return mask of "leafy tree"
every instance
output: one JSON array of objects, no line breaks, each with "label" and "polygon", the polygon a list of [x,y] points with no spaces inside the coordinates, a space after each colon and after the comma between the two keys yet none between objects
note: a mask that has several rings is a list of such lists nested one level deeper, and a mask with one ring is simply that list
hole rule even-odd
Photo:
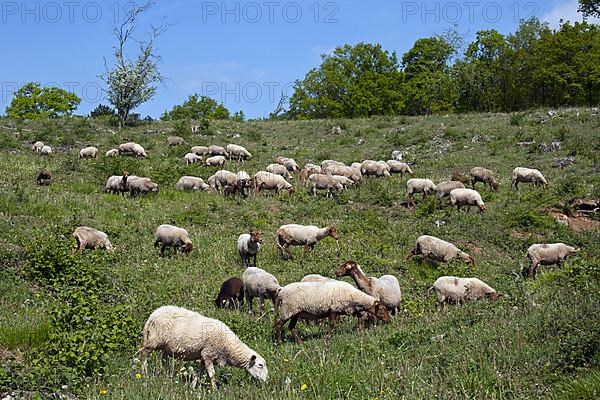
[{"label": "leafy tree", "polygon": [[29,82],[16,91],[11,103],[6,109],[7,117],[13,119],[26,119],[37,120],[51,118],[56,118],[63,115],[69,115],[74,111],[81,101],[77,95],[56,87],[41,87],[39,83]]},{"label": "leafy tree", "polygon": [[187,100],[183,104],[174,106],[171,111],[165,111],[161,117],[162,120],[184,120],[191,119],[195,120],[208,119],[218,119],[222,120],[230,118],[230,111],[222,104],[218,104],[216,100],[206,96],[201,96],[197,94],[194,94],[189,96]]},{"label": "leafy tree", "polygon": [[600,18],[600,0],[579,0],[579,6],[578,11],[582,13],[587,17],[595,17]]},{"label": "leafy tree", "polygon": [[113,117],[117,115],[115,110],[109,106],[101,104],[99,104],[95,109],[90,112],[90,117],[93,118]]},{"label": "leafy tree", "polygon": [[403,101],[401,90],[402,74],[399,70],[396,54],[384,51],[380,45],[361,43],[354,46],[348,45],[336,48],[331,55],[322,55],[322,62],[320,66],[308,72],[304,79],[296,81],[289,105],[288,116],[294,118],[322,118],[363,117],[375,115],[388,115],[398,113],[402,107]]},{"label": "leafy tree", "polygon": [[[99,76],[108,85],[106,90],[108,101],[116,108],[120,122],[120,126],[123,126],[131,111],[140,105],[152,99],[156,92],[156,83],[162,82],[164,78],[159,72],[158,65],[160,59],[154,47],[156,39],[166,31],[167,26],[164,22],[158,27],[152,27],[152,31],[147,41],[136,40],[133,36],[138,25],[140,16],[151,8],[154,3],[149,2],[141,6],[133,5],[120,24],[114,28],[114,34],[117,40],[117,44],[114,48],[114,65],[109,67],[105,58],[105,73]],[[139,52],[134,59],[129,59],[125,53],[126,48],[131,41],[139,45]]]}]

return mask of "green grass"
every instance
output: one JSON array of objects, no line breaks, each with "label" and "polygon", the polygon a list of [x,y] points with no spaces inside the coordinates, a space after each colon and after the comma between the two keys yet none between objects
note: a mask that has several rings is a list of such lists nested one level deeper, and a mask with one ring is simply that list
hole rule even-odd
[{"label": "green grass", "polygon": [[[540,125],[542,112],[512,114],[474,114],[325,121],[283,121],[213,122],[211,136],[186,135],[189,145],[237,143],[246,146],[255,158],[243,164],[231,163],[226,168],[256,173],[280,155],[293,157],[301,164],[332,158],[349,163],[366,159],[388,159],[392,150],[403,147],[417,177],[428,177],[437,182],[448,179],[455,169],[466,173],[472,166],[486,166],[498,172],[500,187],[498,194],[480,189],[489,211],[484,214],[459,212],[430,199],[409,210],[400,205],[406,200],[405,178],[369,179],[333,199],[309,196],[303,188],[291,197],[286,193],[228,200],[215,193],[180,193],[173,188],[181,175],[210,176],[216,169],[183,165],[187,147],[167,148],[165,140],[174,127],[163,122],[116,132],[101,124],[65,119],[43,123],[18,124],[0,120],[0,263],[0,391],[31,390],[44,395],[58,391],[63,384],[80,398],[175,399],[208,398],[282,398],[431,399],[595,398],[598,391],[600,324],[600,232],[575,233],[553,221],[544,211],[549,208],[568,209],[571,199],[600,196],[600,178],[596,165],[600,151],[600,122],[583,110],[562,110],[561,117]],[[271,314],[257,320],[245,312],[215,310],[213,301],[223,280],[243,273],[235,245],[238,234],[259,228],[266,234],[258,265],[276,275],[284,286],[312,272],[332,276],[335,268],[349,257],[358,261],[369,275],[395,274],[403,290],[403,312],[387,325],[368,330],[361,339],[356,333],[356,320],[343,317],[329,345],[323,341],[325,327],[298,325],[305,344],[293,345],[288,334],[282,346],[274,345]],[[230,367],[216,368],[220,389],[213,393],[206,375],[196,363],[173,362],[170,371],[161,371],[159,356],[150,357],[150,376],[135,377],[141,368],[134,357],[142,342],[141,331],[146,318],[157,307],[167,304],[183,306],[224,321],[251,347],[267,359],[270,381],[262,386],[241,370]],[[437,311],[434,297],[426,294],[433,281],[441,275],[477,276],[506,295],[495,303],[484,301]],[[295,261],[281,260],[275,248],[275,230],[284,223],[336,225],[341,232],[341,240],[325,239],[310,254],[294,247]],[[582,248],[581,255],[568,261],[564,267],[544,267],[537,281],[516,279],[530,243],[563,241]],[[456,262],[447,265],[405,257],[420,234],[431,234],[451,241],[475,256],[475,268]],[[188,256],[162,258],[152,245],[155,228],[162,223],[176,224],[189,230],[196,249]],[[160,185],[159,195],[136,199],[101,193],[107,177],[125,171],[151,178]],[[81,224],[107,232],[116,250],[113,255],[92,252],[71,257],[72,231]],[[94,144],[102,153],[129,139],[141,143],[150,155],[145,161],[128,158],[77,160],[79,148]],[[551,185],[544,191],[523,185],[519,192],[510,191],[510,174],[515,165],[541,169]],[[543,153],[514,146],[520,140],[548,142],[556,138],[562,139],[562,153]],[[38,138],[52,145],[56,153],[48,159],[33,155],[28,146]],[[55,174],[52,187],[35,186],[36,170],[45,166]],[[574,153],[578,163],[564,169],[551,168],[554,161]],[[188,383],[190,366],[200,373],[199,387],[193,390]],[[343,126],[342,136],[328,133],[333,125]]]}]

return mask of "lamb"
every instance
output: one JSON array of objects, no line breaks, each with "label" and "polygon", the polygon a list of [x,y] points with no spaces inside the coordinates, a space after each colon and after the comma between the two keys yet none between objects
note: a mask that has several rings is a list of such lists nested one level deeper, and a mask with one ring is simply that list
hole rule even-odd
[{"label": "lamb", "polygon": [[193,250],[193,245],[187,230],[172,225],[164,224],[158,227],[155,234],[155,238],[154,247],[158,247],[159,244],[162,245],[160,253],[163,258],[166,247],[173,247],[174,253],[177,253],[177,248],[181,249],[183,253],[188,254]]},{"label": "lamb", "polygon": [[525,168],[521,167],[516,167],[512,172],[512,176],[511,189],[514,184],[515,190],[518,190],[518,183],[521,182],[533,183],[535,187],[536,186],[541,183],[545,189],[547,186],[547,181],[540,171],[536,169]]},{"label": "lamb", "polygon": [[270,164],[266,167],[266,171],[283,177],[287,180],[289,181],[291,178],[290,172],[288,170],[284,165],[278,164]]},{"label": "lamb", "polygon": [[39,170],[37,176],[36,180],[37,184],[41,186],[44,185],[50,185],[51,183],[52,177],[52,173],[48,170],[44,168],[44,169]]},{"label": "lamb", "polygon": [[465,263],[474,265],[474,261],[473,257],[457,248],[454,244],[445,241],[436,237],[427,235],[423,235],[416,239],[416,244],[409,254],[408,258],[421,254],[426,258],[430,258],[439,261],[446,262],[446,263],[450,262],[457,257],[464,261]]},{"label": "lamb", "polygon": [[535,277],[539,265],[547,265],[558,264],[560,267],[568,257],[576,255],[580,250],[563,243],[554,243],[552,244],[534,244],[529,247],[527,251],[527,254],[531,260],[532,264],[529,268],[522,270],[523,276]]},{"label": "lamb", "polygon": [[237,308],[243,305],[244,297],[244,291],[243,282],[238,278],[234,277],[229,279],[222,284],[218,295],[215,300],[215,306],[218,308],[223,308],[228,301],[229,303],[229,308]]},{"label": "lamb", "polygon": [[336,277],[351,276],[358,288],[367,294],[382,302],[393,316],[399,310],[401,299],[401,289],[397,278],[392,275],[384,275],[379,278],[371,277],[367,277],[362,270],[359,264],[352,260],[348,260],[336,269]]},{"label": "lamb", "polygon": [[314,174],[308,177],[308,186],[311,193],[316,197],[317,189],[326,190],[326,197],[329,197],[333,195],[332,191],[340,192],[344,189],[343,185],[331,176],[330,175]]},{"label": "lamb", "polygon": [[277,245],[282,254],[287,253],[292,260],[293,256],[288,248],[291,246],[304,246],[305,252],[312,250],[317,243],[326,237],[330,236],[336,240],[339,240],[340,236],[336,228],[332,226],[322,228],[312,225],[307,226],[295,224],[288,224],[280,227],[277,231]]},{"label": "lamb", "polygon": [[274,305],[281,287],[279,284],[277,279],[271,274],[257,267],[248,267],[244,272],[242,278],[244,289],[245,297],[248,303],[249,312],[253,313],[253,298],[258,296],[260,312],[262,313],[264,309],[264,299],[271,299]]},{"label": "lamb", "polygon": [[492,170],[481,167],[475,167],[470,170],[471,182],[473,190],[477,182],[481,182],[485,184],[483,185],[489,184],[490,188],[497,192],[499,184]]},{"label": "lamb", "polygon": [[470,189],[462,188],[464,189],[455,189],[450,192],[451,205],[454,206],[456,205],[459,211],[461,206],[475,206],[479,207],[480,213],[486,212],[486,207],[480,195],[477,191]]},{"label": "lamb", "polygon": [[90,146],[91,147],[86,147],[80,150],[79,156],[80,160],[82,158],[97,158],[98,150],[96,147]]},{"label": "lamb", "polygon": [[208,148],[208,153],[212,156],[221,156],[228,157],[229,155],[227,151],[223,147],[215,145],[210,145]]},{"label": "lamb", "polygon": [[390,168],[390,173],[400,173],[402,179],[404,174],[412,174],[413,172],[408,164],[406,163],[395,160],[386,161]]},{"label": "lamb", "polygon": [[468,185],[471,184],[471,179],[470,177],[460,173],[458,171],[454,171],[451,178],[451,181],[458,181],[464,184],[464,185]]},{"label": "lamb", "polygon": [[110,149],[105,153],[105,157],[115,157],[119,155],[119,150],[117,149]]},{"label": "lamb", "polygon": [[145,195],[149,193],[159,193],[159,188],[157,184],[151,181],[151,179],[144,177],[133,176],[129,176],[125,181],[125,189],[122,191],[128,191],[133,198],[139,194]]},{"label": "lamb", "polygon": [[43,147],[45,146],[43,142],[39,141],[36,141],[32,146],[32,151],[37,154],[40,154]]},{"label": "lamb", "polygon": [[41,148],[40,153],[42,155],[47,155],[47,156],[52,154],[52,149],[49,145],[45,145]]},{"label": "lamb", "polygon": [[226,159],[224,156],[213,156],[208,158],[207,158],[204,163],[205,166],[211,166],[222,167],[225,165]]},{"label": "lamb", "polygon": [[293,172],[297,172],[299,171],[299,167],[295,160],[293,158],[283,157],[277,157],[277,160],[276,158],[277,163],[282,165],[285,166],[288,171]]},{"label": "lamb", "polygon": [[268,190],[275,190],[277,194],[282,190],[287,190],[291,195],[295,191],[292,185],[288,182],[281,176],[264,171],[258,171],[254,176],[255,185],[257,193],[260,193],[263,189]]},{"label": "lamb", "polygon": [[76,239],[76,244],[73,248],[73,254],[78,251],[82,252],[85,248],[92,249],[105,248],[110,254],[114,251],[113,247],[108,238],[107,234],[96,229],[84,226],[77,227],[72,235]]},{"label": "lamb", "polygon": [[209,154],[209,150],[208,147],[204,146],[193,146],[191,149],[191,153],[193,153],[199,156],[205,156]]},{"label": "lamb", "polygon": [[182,176],[178,181],[175,186],[176,190],[191,190],[196,191],[201,190],[206,191],[210,189],[209,185],[204,182],[202,178],[195,177],[191,176]]},{"label": "lamb", "polygon": [[390,173],[388,169],[388,165],[385,163],[381,163],[377,161],[369,160],[364,160],[361,165],[361,173],[366,176],[389,177]]},{"label": "lamb", "polygon": [[425,179],[413,178],[408,180],[406,184],[407,188],[408,201],[408,205],[415,205],[413,197],[415,193],[422,193],[424,199],[428,195],[434,193],[436,190],[436,185],[429,179]]},{"label": "lamb", "polygon": [[352,180],[353,182],[358,183],[362,178],[362,174],[359,169],[354,168],[342,165],[329,165],[322,169],[323,173],[329,175],[334,175],[343,176],[348,178]]},{"label": "lamb", "polygon": [[167,136],[166,142],[168,146],[177,146],[185,144],[185,140],[182,138],[178,136],[169,136],[168,138]]},{"label": "lamb", "polygon": [[477,278],[460,278],[449,276],[442,276],[435,281],[429,291],[434,290],[437,296],[438,306],[443,307],[448,303],[461,303],[473,300],[479,300],[484,298],[488,298],[494,301],[498,299],[499,295],[495,290],[485,283]]},{"label": "lamb", "polygon": [[229,154],[230,159],[236,158],[239,161],[249,160],[252,158],[252,154],[244,147],[239,145],[233,144],[228,144],[226,148],[226,150]]},{"label": "lamb", "polygon": [[144,148],[140,145],[136,143],[132,142],[127,142],[127,143],[120,144],[118,148],[119,150],[119,154],[128,155],[136,157],[147,158],[147,155]]},{"label": "lamb", "polygon": [[297,344],[301,344],[302,340],[295,329],[299,318],[306,319],[319,319],[328,318],[329,326],[325,339],[330,340],[336,320],[339,315],[352,315],[357,317],[359,334],[362,334],[362,317],[365,313],[373,315],[385,322],[389,322],[390,317],[385,305],[381,302],[345,282],[338,281],[334,282],[296,282],[281,288],[276,304],[276,308],[281,310],[281,317],[273,324],[276,332],[277,343],[281,343],[281,333],[285,324],[290,321],[289,328]]},{"label": "lamb", "polygon": [[441,199],[444,197],[449,196],[450,192],[455,189],[460,189],[460,188],[464,189],[465,187],[463,183],[459,181],[445,181],[436,185],[436,191],[437,197]]},{"label": "lamb", "polygon": [[[262,231],[258,230],[252,232],[249,234],[242,234],[238,237],[237,244],[237,249],[242,261],[243,266],[246,267],[250,266],[257,267],[257,254],[260,250],[263,237]],[[249,261],[253,259],[252,263]]]},{"label": "lamb", "polygon": [[244,369],[253,377],[263,382],[267,382],[268,372],[266,362],[260,355],[243,343],[233,331],[225,324],[219,320],[208,318],[198,313],[183,308],[172,306],[164,306],[155,310],[149,317],[144,326],[143,332],[144,342],[140,353],[143,360],[143,371],[147,372],[147,356],[152,351],[158,350],[162,352],[163,360],[172,357],[188,361],[202,360],[205,368],[211,381],[212,387],[216,389],[215,371],[214,363],[220,366],[229,365]]},{"label": "lamb", "polygon": [[184,157],[185,165],[187,166],[192,164],[201,163],[202,163],[202,157],[197,155],[194,153],[187,153]]}]

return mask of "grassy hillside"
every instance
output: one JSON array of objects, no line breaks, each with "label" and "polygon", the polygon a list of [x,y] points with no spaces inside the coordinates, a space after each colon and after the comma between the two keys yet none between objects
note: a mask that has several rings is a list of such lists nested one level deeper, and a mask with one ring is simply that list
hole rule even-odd
[{"label": "grassy hillside", "polygon": [[[0,120],[0,392],[72,393],[82,398],[172,399],[211,398],[501,399],[520,398],[598,398],[600,394],[600,231],[576,232],[551,218],[548,209],[571,213],[574,199],[600,197],[600,117],[583,110],[561,110],[553,120],[544,113],[455,115],[420,118],[397,117],[331,121],[216,122],[202,135],[183,134],[190,145],[238,143],[247,147],[256,157],[245,164],[228,163],[227,170],[257,172],[280,155],[293,157],[301,164],[333,158],[348,163],[365,159],[388,159],[392,150],[402,148],[417,177],[428,177],[437,182],[448,179],[454,170],[465,172],[479,164],[497,171],[501,187],[498,193],[479,187],[489,212],[459,212],[432,199],[418,201],[414,209],[405,208],[405,178],[370,179],[334,198],[312,197],[303,189],[291,196],[286,193],[228,200],[216,193],[184,193],[173,190],[181,175],[210,176],[217,169],[183,165],[188,146],[168,148],[164,140],[175,128],[162,122],[121,131],[79,119],[21,124]],[[215,309],[213,301],[223,280],[243,273],[235,247],[237,235],[258,228],[266,234],[258,265],[276,275],[282,285],[295,282],[310,272],[333,276],[334,268],[351,257],[370,275],[395,274],[403,290],[403,312],[387,325],[367,330],[362,338],[356,335],[356,320],[343,317],[329,345],[322,340],[326,327],[298,324],[304,345],[294,345],[286,329],[286,341],[278,348],[274,343],[271,314],[252,317],[245,312]],[[168,373],[162,373],[158,354],[149,358],[150,376],[142,375],[136,352],[142,345],[142,326],[153,309],[166,304],[183,306],[224,321],[250,346],[266,358],[271,378],[267,384],[256,383],[242,370],[230,367],[216,368],[220,389],[213,393],[207,375],[194,363],[173,362]],[[441,275],[476,276],[506,295],[496,302],[482,301],[437,311],[434,296],[426,294],[433,281]],[[342,232],[339,242],[327,238],[306,255],[295,247],[296,260],[283,260],[275,250],[275,230],[284,223],[335,225]],[[543,267],[537,280],[519,278],[520,266],[529,263],[524,254],[530,243],[559,241],[582,248],[582,252],[562,267]],[[406,257],[420,234],[431,234],[453,242],[476,257],[475,268],[457,261],[447,265]],[[187,228],[196,247],[190,255],[162,258],[152,245],[155,228],[165,222]],[[136,198],[101,193],[106,177],[124,171],[151,178],[160,185],[159,195]],[[72,231],[81,224],[106,231],[116,249],[112,256],[98,250],[71,257]],[[95,144],[102,153],[129,139],[145,146],[150,158],[142,160],[126,158],[78,160],[79,148]],[[550,182],[546,191],[523,185],[518,193],[510,190],[510,173],[515,166],[539,168]],[[561,153],[542,153],[535,147],[518,147],[517,141],[549,142],[555,139],[563,141]],[[45,158],[33,154],[28,147],[37,139],[54,146],[55,155]],[[35,186],[36,171],[44,166],[55,174],[51,187]],[[555,160],[573,155],[577,163],[562,169],[552,167]],[[195,391],[189,387],[191,369],[200,370],[200,385]],[[332,125],[341,125],[344,134],[330,135]]]}]

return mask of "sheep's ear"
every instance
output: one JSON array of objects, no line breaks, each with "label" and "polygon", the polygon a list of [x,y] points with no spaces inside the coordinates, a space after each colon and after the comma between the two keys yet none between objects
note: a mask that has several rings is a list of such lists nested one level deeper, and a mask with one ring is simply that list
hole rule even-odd
[{"label": "sheep's ear", "polygon": [[249,368],[252,368],[255,364],[257,357],[256,355],[252,355],[250,359],[249,366]]}]

